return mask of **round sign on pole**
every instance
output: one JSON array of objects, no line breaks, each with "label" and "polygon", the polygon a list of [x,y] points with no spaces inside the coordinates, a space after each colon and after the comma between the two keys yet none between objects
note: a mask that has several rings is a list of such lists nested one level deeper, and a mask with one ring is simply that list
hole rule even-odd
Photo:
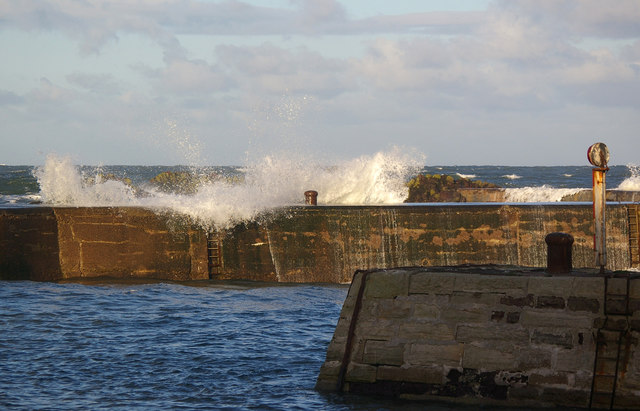
[{"label": "round sign on pole", "polygon": [[595,166],[602,168],[606,168],[609,160],[609,152],[607,146],[603,143],[595,143],[588,148],[587,157],[590,163]]}]

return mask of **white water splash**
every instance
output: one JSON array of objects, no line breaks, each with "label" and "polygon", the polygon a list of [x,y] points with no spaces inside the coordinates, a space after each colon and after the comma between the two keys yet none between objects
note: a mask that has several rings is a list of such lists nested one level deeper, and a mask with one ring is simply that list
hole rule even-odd
[{"label": "white water splash", "polygon": [[50,154],[46,159],[44,166],[36,168],[34,172],[40,186],[40,193],[41,199],[44,203],[58,205],[106,206],[121,205],[135,205],[135,198],[132,188],[120,182],[111,180],[105,181],[100,174],[93,176],[85,176],[73,164],[69,157],[61,157]]},{"label": "white water splash", "polygon": [[504,175],[501,177],[506,178],[512,180],[520,179],[521,177],[521,176],[514,174],[510,174],[508,175]]},{"label": "white water splash", "polygon": [[617,190],[630,191],[640,191],[640,165],[628,164],[627,167],[631,174],[631,176],[622,181],[620,185],[617,188]]},{"label": "white water splash", "polygon": [[574,194],[584,189],[578,188],[553,188],[546,185],[538,187],[511,188],[505,189],[505,198],[507,202],[523,203],[538,202],[557,202],[561,201],[563,197]]},{"label": "white water splash", "polygon": [[262,213],[275,208],[304,203],[304,191],[313,190],[319,191],[318,204],[399,204],[409,195],[405,181],[422,166],[423,157],[404,154],[397,148],[388,152],[379,152],[372,156],[364,156],[327,167],[310,159],[283,153],[264,157],[257,163],[246,167],[244,182],[232,184],[224,180],[203,182],[193,195],[170,194],[146,187],[144,196],[136,196],[134,189],[119,181],[105,180],[99,175],[93,176],[83,175],[70,159],[52,155],[48,156],[45,165],[37,169],[35,173],[41,188],[41,199],[45,204],[71,206],[139,206],[155,208],[187,215],[205,227],[227,228],[236,223],[255,219]]}]

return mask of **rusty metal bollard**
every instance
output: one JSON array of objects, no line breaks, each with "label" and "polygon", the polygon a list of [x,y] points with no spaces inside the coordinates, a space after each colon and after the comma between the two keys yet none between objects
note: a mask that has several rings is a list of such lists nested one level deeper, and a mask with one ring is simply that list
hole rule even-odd
[{"label": "rusty metal bollard", "polygon": [[307,205],[311,205],[316,206],[317,204],[317,200],[318,192],[313,190],[309,190],[304,193],[305,197],[305,204]]},{"label": "rusty metal bollard", "polygon": [[574,238],[571,234],[560,232],[549,233],[545,238],[545,242],[547,243],[547,272],[556,274],[563,273],[569,273],[572,269],[572,246],[574,242]]}]

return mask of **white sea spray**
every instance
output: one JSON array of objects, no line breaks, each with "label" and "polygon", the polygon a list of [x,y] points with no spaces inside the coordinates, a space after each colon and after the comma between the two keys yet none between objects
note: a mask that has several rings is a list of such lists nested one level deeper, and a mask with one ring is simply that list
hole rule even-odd
[{"label": "white sea spray", "polygon": [[584,190],[580,188],[555,188],[544,185],[542,186],[535,187],[509,188],[505,189],[505,199],[507,202],[520,203],[543,202],[559,202],[564,197]]},{"label": "white sea spray", "polygon": [[621,184],[617,188],[617,190],[630,191],[640,191],[640,165],[628,164],[627,167],[631,175],[621,182]]},{"label": "white sea spray", "polygon": [[203,181],[193,195],[167,193],[152,187],[144,187],[143,196],[122,181],[104,179],[100,174],[87,176],[67,157],[48,155],[44,166],[37,168],[35,174],[40,185],[42,201],[47,204],[73,206],[140,206],[187,215],[204,227],[227,228],[241,221],[253,220],[266,211],[281,207],[304,204],[304,191],[315,190],[319,192],[318,203],[344,205],[367,204],[399,204],[407,197],[408,189],[405,183],[408,178],[419,169],[424,159],[419,155],[409,155],[398,149],[335,163],[332,167],[321,164],[312,158],[284,153],[267,155],[244,169],[244,181],[232,183],[227,180]]}]

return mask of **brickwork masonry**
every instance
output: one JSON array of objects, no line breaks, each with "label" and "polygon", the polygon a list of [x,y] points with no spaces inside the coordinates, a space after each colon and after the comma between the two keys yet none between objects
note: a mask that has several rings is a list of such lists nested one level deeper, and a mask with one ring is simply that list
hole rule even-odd
[{"label": "brickwork masonry", "polygon": [[640,336],[640,276],[623,273],[608,279],[592,274],[560,276],[549,276],[542,272],[509,272],[490,274],[469,271],[456,273],[431,271],[422,267],[356,272],[316,384],[317,390],[370,393],[420,400],[432,398],[526,406],[610,407],[640,409],[640,355],[637,349]]}]

